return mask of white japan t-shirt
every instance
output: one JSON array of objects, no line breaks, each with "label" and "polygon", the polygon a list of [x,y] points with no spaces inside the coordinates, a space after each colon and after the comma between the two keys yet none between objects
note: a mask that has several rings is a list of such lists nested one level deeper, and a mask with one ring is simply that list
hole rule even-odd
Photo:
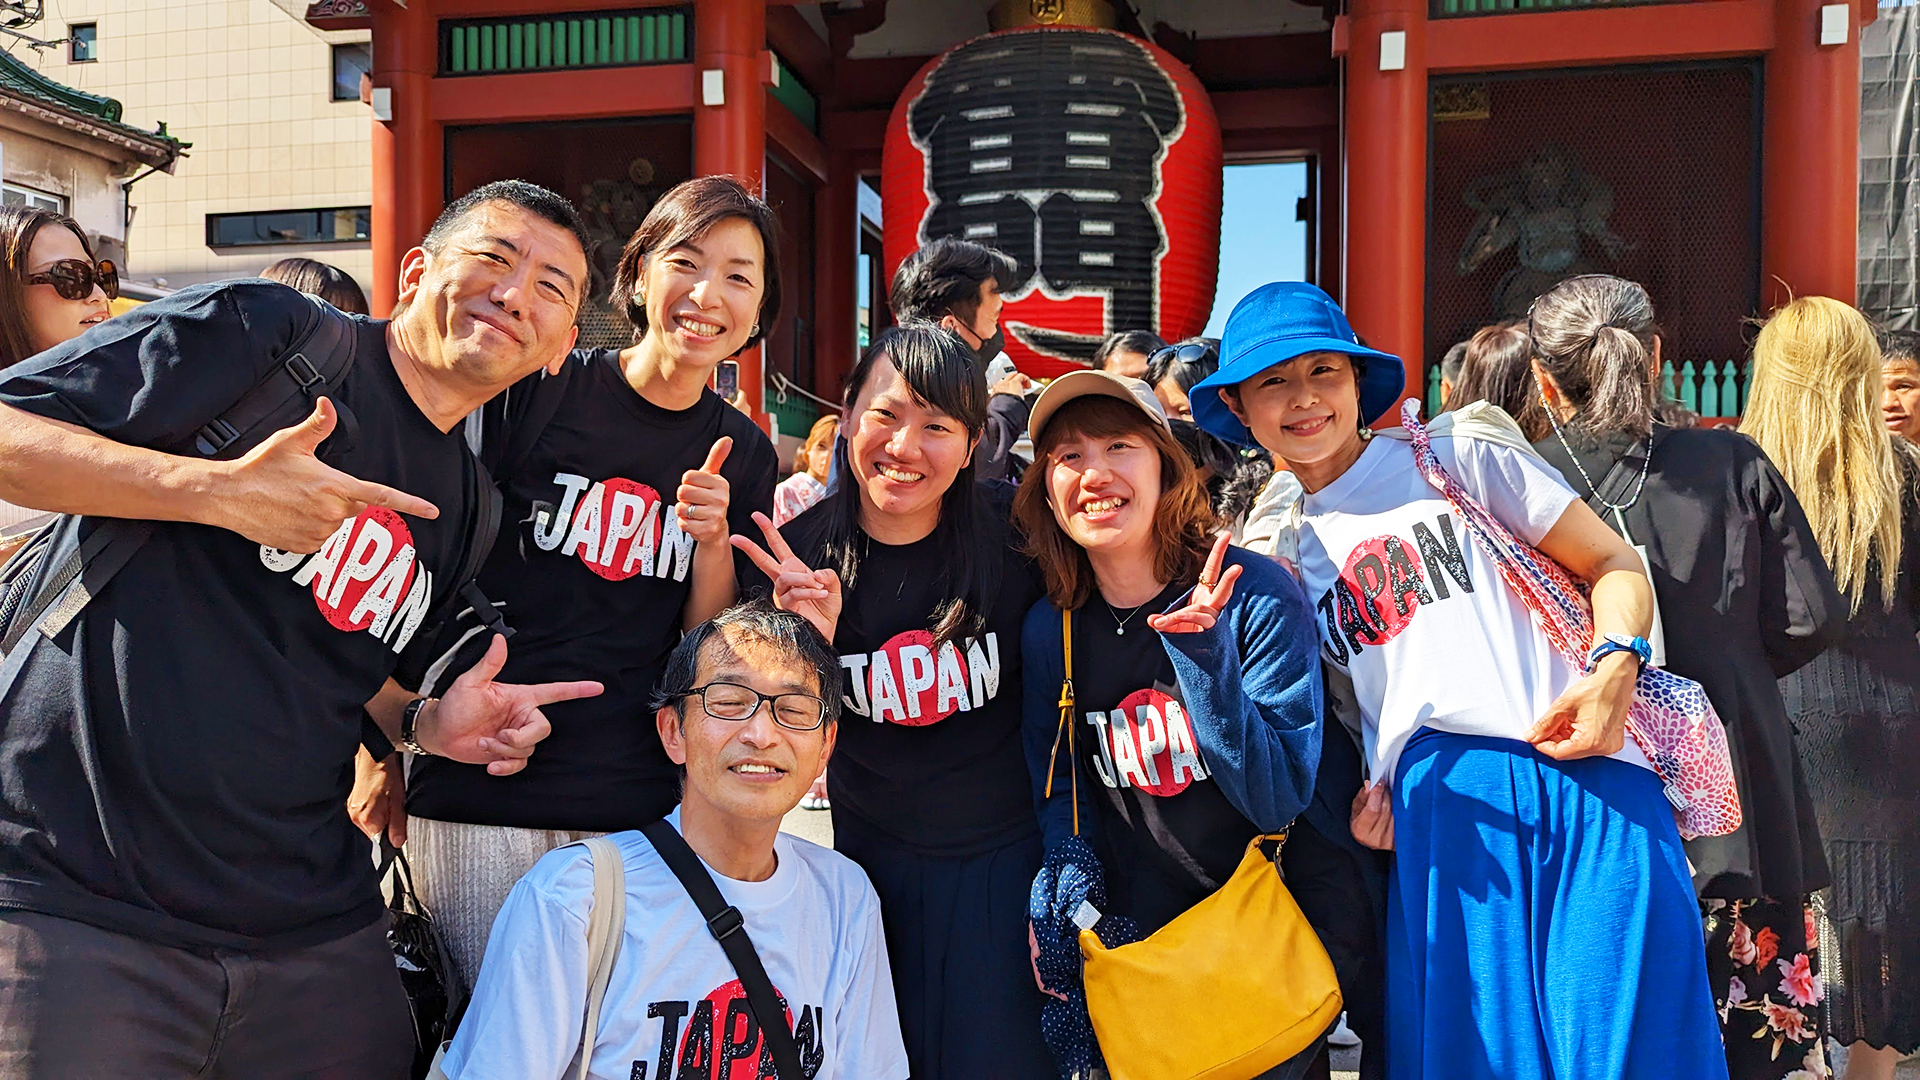
[{"label": "white japan t-shirt", "polygon": [[[777,869],[765,882],[738,882],[709,870],[725,899],[737,908],[771,981],[786,1003],[808,1080],[901,1080],[909,1075],[875,893],[863,871],[843,855],[781,832],[776,840]],[[679,881],[639,831],[611,835],[624,855],[627,927],[602,1006],[589,1073],[596,1080],[737,1080],[774,1075],[770,1057],[734,969]],[[452,1080],[561,1080],[580,1045],[587,989],[587,920],[594,882],[590,853],[577,845],[550,852],[515,885],[494,923],[477,987],[442,1066]],[[678,809],[667,820],[678,829]]]},{"label": "white japan t-shirt", "polygon": [[[1375,437],[1347,473],[1305,498],[1298,542],[1300,575],[1314,605],[1327,661],[1351,675],[1359,703],[1370,777],[1388,780],[1408,739],[1423,726],[1454,733],[1522,739],[1548,706],[1583,674],[1565,663],[1442,494],[1418,472],[1410,442]],[[1536,546],[1577,497],[1553,469],[1538,457],[1491,441],[1467,437],[1435,437],[1432,444],[1443,467],[1519,538]],[[1647,767],[1640,749],[1630,739],[1614,757]]]}]

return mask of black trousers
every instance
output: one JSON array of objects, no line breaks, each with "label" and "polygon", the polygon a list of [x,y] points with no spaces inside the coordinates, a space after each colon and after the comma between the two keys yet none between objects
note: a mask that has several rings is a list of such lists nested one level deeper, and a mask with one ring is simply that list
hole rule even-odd
[{"label": "black trousers", "polygon": [[[1377,910],[1364,875],[1369,871],[1358,860],[1376,857],[1376,852],[1356,853],[1327,839],[1303,817],[1295,820],[1281,858],[1287,886],[1330,954],[1345,1004],[1350,1029],[1363,1040],[1360,1080],[1385,1080],[1384,939],[1384,911]],[[1320,1060],[1304,1075],[1310,1080],[1330,1077],[1330,1061],[1324,1049]]]},{"label": "black trousers", "polygon": [[415,1048],[407,1007],[382,923],[322,945],[264,956],[223,951],[201,953],[159,945],[73,921],[30,912],[0,911],[0,1077],[9,1080],[96,1077],[309,1078],[313,1080],[406,1080]]}]

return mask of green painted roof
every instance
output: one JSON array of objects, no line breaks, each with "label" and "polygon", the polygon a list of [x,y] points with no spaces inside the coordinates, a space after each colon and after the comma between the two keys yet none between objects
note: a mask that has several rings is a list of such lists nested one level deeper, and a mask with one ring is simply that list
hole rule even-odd
[{"label": "green painted roof", "polygon": [[72,88],[48,78],[5,51],[0,51],[0,90],[36,100],[60,110],[115,127],[128,134],[171,143],[178,149],[191,146],[167,134],[163,122],[157,132],[140,129],[122,122],[122,104],[117,100]]}]

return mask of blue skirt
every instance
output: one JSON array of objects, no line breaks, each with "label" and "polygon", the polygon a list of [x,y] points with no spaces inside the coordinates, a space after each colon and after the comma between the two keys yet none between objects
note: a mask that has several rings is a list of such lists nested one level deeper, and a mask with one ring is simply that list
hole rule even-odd
[{"label": "blue skirt", "polygon": [[1390,885],[1387,946],[1388,1076],[1405,1080],[1725,1080],[1727,1069],[1706,972],[1703,934],[1680,837],[1656,776],[1642,767],[1602,757],[1557,763],[1519,741],[1427,731],[1416,733],[1398,762],[1393,790],[1396,860]]}]

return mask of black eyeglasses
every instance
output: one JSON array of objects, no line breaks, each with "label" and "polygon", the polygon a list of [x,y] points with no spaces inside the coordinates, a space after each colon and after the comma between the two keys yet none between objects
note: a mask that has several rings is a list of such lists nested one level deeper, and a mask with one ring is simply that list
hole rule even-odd
[{"label": "black eyeglasses", "polygon": [[811,731],[821,727],[825,717],[825,702],[817,696],[802,693],[762,694],[752,688],[729,682],[713,682],[701,687],[693,688],[675,698],[700,697],[706,714],[719,720],[746,721],[755,716],[763,702],[771,703],[771,716],[780,726],[797,731]]},{"label": "black eyeglasses", "polygon": [[1189,343],[1163,346],[1148,356],[1148,367],[1154,366],[1167,356],[1180,363],[1187,364],[1201,363],[1214,354],[1214,348],[1206,343],[1193,342]]},{"label": "black eyeglasses", "polygon": [[71,301],[83,300],[91,296],[97,284],[109,300],[116,299],[119,294],[119,280],[116,266],[111,260],[102,260],[96,264],[90,264],[82,260],[70,259],[55,262],[45,272],[31,275],[26,279],[29,285],[45,284],[53,286],[58,296]]}]

